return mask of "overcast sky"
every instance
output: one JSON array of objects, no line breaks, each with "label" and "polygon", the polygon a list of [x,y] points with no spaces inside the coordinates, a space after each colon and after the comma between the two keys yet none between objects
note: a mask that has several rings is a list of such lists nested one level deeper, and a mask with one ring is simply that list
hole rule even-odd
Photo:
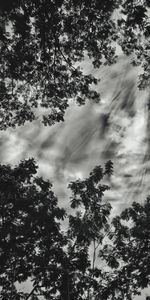
[{"label": "overcast sky", "polygon": [[126,58],[120,57],[119,62],[113,66],[104,68],[101,71],[93,69],[89,62],[84,62],[83,65],[85,72],[95,74],[101,81],[97,88],[101,93],[101,101],[98,105],[88,102],[84,107],[79,107],[72,102],[66,114],[65,122],[49,127],[44,127],[37,121],[15,129],[11,129],[0,133],[1,162],[14,164],[18,163],[20,159],[31,157],[35,157],[39,166],[39,171],[44,177],[48,178],[53,182],[55,191],[59,198],[62,206],[68,209],[68,195],[67,184],[73,179],[85,177],[98,164],[103,165],[110,158],[114,163],[114,174],[110,182],[111,190],[106,195],[106,200],[110,200],[113,207],[113,213],[117,213],[132,202],[134,200],[142,202],[149,193],[148,187],[149,175],[149,159],[148,157],[149,149],[148,128],[149,130],[147,103],[149,96],[149,91],[139,91],[137,87],[138,75],[139,69],[131,66]]},{"label": "overcast sky", "polygon": [[37,121],[18,128],[5,131],[0,133],[1,162],[15,164],[21,159],[29,157],[35,157],[40,168],[39,170],[42,175],[50,179],[54,184],[56,192],[62,199],[66,205],[66,188],[69,181],[75,178],[87,176],[89,171],[97,164],[103,165],[108,159],[112,159],[114,163],[114,175],[111,182],[112,188],[107,196],[114,204],[118,210],[137,198],[138,194],[139,201],[143,201],[146,195],[149,193],[147,185],[148,175],[148,151],[149,149],[147,133],[148,127],[148,116],[147,103],[149,95],[147,91],[139,91],[137,87],[137,82],[139,69],[131,66],[125,58],[121,57],[118,63],[110,67],[103,68],[101,71],[92,69],[92,66],[88,62],[84,62],[83,67],[87,73],[94,73],[101,81],[97,88],[101,94],[101,102],[97,106],[89,102],[84,106],[80,107],[72,103],[66,114],[65,122],[49,127],[45,127]]}]

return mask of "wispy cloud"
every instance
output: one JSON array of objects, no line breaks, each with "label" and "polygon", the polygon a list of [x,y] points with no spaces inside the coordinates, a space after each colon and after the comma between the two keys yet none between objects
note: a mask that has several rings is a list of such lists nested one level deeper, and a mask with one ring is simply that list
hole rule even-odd
[{"label": "wispy cloud", "polygon": [[14,130],[9,130],[0,134],[1,163],[16,163],[21,159],[32,156],[36,158],[40,168],[40,173],[45,177],[50,178],[54,184],[56,192],[62,200],[63,205],[67,207],[67,186],[69,181],[79,177],[87,176],[89,171],[97,164],[104,164],[107,159],[112,159],[114,162],[114,175],[111,182],[112,188],[110,192],[106,195],[108,200],[109,198],[119,210],[134,200],[138,200],[143,199],[149,191],[147,180],[149,173],[149,169],[147,157],[149,152],[150,143],[149,132],[149,113],[147,106],[148,92],[144,91],[140,92],[137,87],[137,79],[138,69],[131,66],[126,59],[122,57],[118,63],[110,67],[104,68],[100,71],[93,70],[90,64],[84,64],[87,73],[94,72],[97,77],[101,78],[101,81],[97,88],[101,93],[101,100],[100,104],[87,103],[84,107],[78,107],[76,104],[72,103],[66,114],[65,122],[51,127],[45,127],[38,123],[37,121]]}]

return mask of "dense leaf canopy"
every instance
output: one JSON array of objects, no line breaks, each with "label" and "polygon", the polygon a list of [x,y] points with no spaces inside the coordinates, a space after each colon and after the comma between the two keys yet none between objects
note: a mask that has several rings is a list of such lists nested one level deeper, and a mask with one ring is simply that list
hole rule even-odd
[{"label": "dense leaf canopy", "polygon": [[20,163],[17,167],[11,168],[10,166],[0,165],[0,299],[9,299],[13,300],[22,299],[28,299],[28,294],[17,291],[17,286],[28,279],[32,280],[34,288],[40,290],[40,286],[46,286],[49,293],[47,280],[51,282],[52,294],[55,292],[55,287],[59,274],[59,267],[60,261],[63,261],[63,246],[65,242],[60,230],[59,220],[64,219],[65,213],[63,209],[58,208],[57,203],[57,199],[52,191],[50,182],[44,180],[37,176],[33,176],[37,173],[37,168],[33,159],[29,159]]},{"label": "dense leaf canopy", "polygon": [[[102,198],[104,191],[108,189],[108,186],[100,184],[103,176],[109,176],[112,170],[112,165],[104,171],[101,167],[97,167],[91,172],[89,177],[83,181],[76,181],[69,184],[72,191],[72,195],[71,207],[78,207],[77,211],[71,215],[67,216],[64,210],[59,208],[57,204],[57,199],[53,193],[51,183],[37,176],[37,167],[33,159],[29,159],[21,162],[18,166],[12,168],[8,165],[0,165],[0,299],[5,300],[38,299],[38,295],[42,295],[46,299],[54,299],[69,300],[85,299],[86,295],[96,293],[96,288],[99,284],[96,278],[101,277],[101,270],[95,271],[96,247],[101,244],[105,233],[108,229],[108,217],[110,213],[111,206],[107,203],[102,203]],[[21,290],[18,285],[28,280],[32,281],[33,289],[29,292]],[[68,228],[62,231],[60,223],[66,216],[69,222]],[[94,245],[94,255],[92,265],[89,253],[90,247]]]},{"label": "dense leaf canopy", "polygon": [[141,290],[149,286],[150,282],[150,199],[149,196],[143,204],[133,202],[132,206],[123,211],[120,216],[115,217],[112,222],[112,226],[109,235],[111,243],[106,244],[100,254],[101,254],[104,259],[106,259],[107,263],[114,268],[115,268],[118,263],[119,268],[118,273],[114,272],[114,277],[110,284],[111,289],[117,284],[119,288],[118,293],[122,298],[122,292],[127,299],[132,299],[132,295],[140,294]]},{"label": "dense leaf canopy", "polygon": [[0,79],[0,93],[1,97],[0,110],[0,128],[5,129],[10,126],[21,125],[27,121],[33,121],[37,116],[36,112],[38,107],[42,108],[43,117],[42,118],[45,125],[51,125],[64,119],[64,114],[69,104],[69,100],[74,99],[79,105],[84,104],[87,99],[95,101],[99,101],[99,95],[94,89],[94,84],[97,84],[97,79],[90,75],[84,75],[80,67],[80,63],[87,54],[92,61],[95,68],[99,68],[101,64],[113,64],[116,60],[116,45],[120,45],[123,51],[128,55],[133,54],[132,60],[134,64],[142,64],[145,73],[141,75],[140,88],[149,84],[149,36],[150,32],[149,13],[149,9],[150,5],[149,0],[112,0],[104,1],[94,0],[90,1],[86,0],[24,0],[5,1],[1,1],[0,8]]},{"label": "dense leaf canopy", "polygon": [[[111,161],[107,162],[104,170],[100,165],[93,169],[88,178],[77,180],[68,184],[72,192],[70,207],[72,214],[67,214],[64,209],[59,208],[57,199],[53,192],[51,183],[37,175],[37,167],[33,159],[28,159],[13,168],[8,165],[0,165],[0,300],[38,300],[40,295],[45,299],[70,300],[95,300],[102,299],[106,300],[131,299],[150,283],[150,210],[150,198],[142,205],[136,203],[111,220],[110,216],[111,206],[103,197],[105,192],[109,189],[108,185],[102,183],[102,179],[109,180],[113,167]],[[33,284],[30,291],[22,289],[22,283],[28,280]],[[65,227],[61,221],[67,220]]]},{"label": "dense leaf canopy", "polygon": [[[150,198],[142,205],[135,203],[112,220],[110,219],[111,205],[103,199],[104,194],[110,187],[102,182],[104,178],[108,183],[113,172],[113,166],[111,161],[106,162],[104,170],[100,165],[91,172],[88,178],[76,180],[68,185],[72,192],[69,215],[59,206],[57,198],[54,194],[51,183],[37,175],[37,167],[33,158],[23,161],[14,168],[8,165],[0,165],[0,300],[37,300],[41,295],[44,299],[69,300],[121,300],[125,298],[130,300],[150,283]],[[103,65],[110,65],[116,62],[118,47],[130,58],[133,65],[142,65],[143,71],[139,78],[139,88],[144,88],[150,85],[150,58],[149,54],[150,46],[150,0],[109,0],[105,1],[95,0],[6,0],[0,2],[0,130],[21,125],[28,121],[32,122],[40,115],[45,126],[64,120],[64,114],[72,98],[80,105],[84,104],[87,100],[98,102],[101,96],[94,90],[98,81],[93,75],[85,75],[81,68],[81,63],[87,56],[91,61],[95,69]],[[33,284],[30,292],[21,290],[21,284],[28,280]],[[64,219],[69,226],[65,229],[62,225]]]}]

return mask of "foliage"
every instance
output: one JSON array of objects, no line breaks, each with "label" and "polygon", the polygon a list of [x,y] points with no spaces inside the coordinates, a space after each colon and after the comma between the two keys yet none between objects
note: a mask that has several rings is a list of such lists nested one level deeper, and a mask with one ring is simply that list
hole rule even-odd
[{"label": "foliage", "polygon": [[[0,165],[0,291],[0,299],[3,300],[7,299],[16,300],[38,299],[38,295],[42,295],[46,299],[76,300],[81,299],[89,299],[96,293],[102,273],[101,267],[95,267],[98,246],[102,244],[103,238],[109,227],[108,222],[111,206],[102,201],[102,197],[108,186],[100,184],[106,172],[100,167],[96,167],[90,174],[89,178],[82,180],[78,180],[69,184],[72,191],[71,207],[76,210],[74,214],[67,216],[65,210],[59,208],[57,204],[57,199],[53,193],[51,183],[37,176],[37,167],[33,159],[29,159],[21,162],[18,166],[13,168],[8,165]],[[18,285],[26,281],[29,280],[33,283],[33,288],[31,292],[18,291]],[[60,224],[66,216],[69,220],[68,228],[62,231]],[[90,256],[90,249],[94,250],[92,262]]]},{"label": "foliage", "polygon": [[106,244],[101,252],[101,256],[102,256],[110,266],[111,258],[113,258],[115,263],[117,262],[120,266],[119,271],[115,273],[114,279],[110,282],[111,289],[115,284],[118,284],[118,295],[121,299],[123,294],[127,299],[131,300],[133,295],[140,294],[140,290],[145,288],[149,286],[150,282],[150,218],[150,198],[148,197],[144,204],[133,202],[132,206],[126,209],[122,212],[120,216],[116,216],[112,221],[112,227],[109,235],[111,242],[111,247],[110,243],[106,243]]},{"label": "foliage", "polygon": [[21,125],[27,120],[31,121],[35,119],[35,111],[39,105],[49,112],[43,115],[44,125],[51,125],[56,122],[62,121],[70,98],[74,98],[79,105],[84,104],[87,98],[99,102],[99,94],[91,88],[91,84],[97,84],[97,79],[90,75],[84,75],[79,67],[76,66],[76,62],[80,62],[84,57],[86,50],[88,55],[94,58],[94,64],[98,66],[103,55],[109,63],[113,58],[114,51],[111,45],[110,35],[113,36],[114,32],[114,26],[110,18],[111,11],[115,5],[111,5],[107,14],[105,5],[99,5],[94,1],[91,6],[90,2],[47,0],[19,1],[5,1],[1,7],[1,61],[0,88],[2,101],[1,102],[1,129],[5,129],[9,126]]},{"label": "foliage", "polygon": [[80,106],[88,99],[95,101],[99,101],[99,94],[95,91],[94,86],[98,82],[96,78],[91,75],[85,75],[80,66],[80,62],[85,59],[85,54],[91,59],[94,67],[98,68],[103,64],[113,64],[117,59],[115,46],[119,44],[126,55],[133,54],[133,64],[142,64],[144,72],[141,76],[140,87],[143,87],[149,84],[149,42],[150,26],[148,14],[150,5],[148,0],[110,0],[106,1],[92,0],[30,0],[32,1],[25,0],[1,1],[0,8],[0,37],[1,41],[0,56],[0,92],[1,96],[0,113],[0,128],[5,129],[10,126],[21,125],[28,121],[33,121],[37,116],[38,107],[42,107],[43,121],[44,125],[51,125],[56,122],[63,121],[65,112],[69,104],[70,99],[74,99]]},{"label": "foliage", "polygon": [[[37,175],[37,167],[33,158],[22,162],[14,168],[8,165],[0,165],[0,300],[37,300],[42,295],[44,299],[71,300],[96,300],[101,299],[105,300],[130,299],[150,284],[150,233],[150,198],[142,205],[134,202],[132,206],[113,219],[110,226],[110,204],[103,200],[104,193],[109,189],[108,185],[100,183],[104,178],[109,179],[113,172],[113,166],[111,161],[106,162],[104,171],[101,166],[95,167],[87,179],[74,181],[69,184],[72,194],[70,207],[73,214],[67,215],[64,209],[60,208],[56,197],[53,192],[51,183]],[[84,104],[87,99],[98,102],[100,98],[94,87],[99,81],[93,76],[84,74],[80,66],[86,55],[90,58],[95,68],[99,68],[102,64],[109,65],[115,62],[117,58],[115,45],[119,45],[124,53],[130,56],[133,64],[142,66],[143,72],[140,76],[139,87],[144,88],[150,84],[149,52],[150,24],[149,20],[150,0],[110,0],[106,1],[90,0],[4,0],[0,5],[0,129],[4,129],[35,120],[41,107],[43,125],[51,125],[64,119],[64,114],[72,98],[80,105]],[[32,281],[33,289],[29,292],[18,291],[18,285],[28,280]],[[62,230],[61,224],[66,217],[68,221],[68,229]]]},{"label": "foliage", "polygon": [[135,1],[130,0],[122,1],[121,14],[117,21],[119,28],[119,36],[120,36],[118,41],[123,51],[127,55],[131,55],[133,65],[141,65],[143,69],[142,73],[139,79],[139,88],[143,88],[148,87],[150,82],[149,53],[150,28],[149,14],[150,10],[150,1],[148,0]]},{"label": "foliage", "polygon": [[61,232],[59,221],[64,218],[65,212],[57,206],[57,199],[52,191],[50,182],[46,181],[39,177],[34,175],[37,171],[37,167],[33,159],[22,161],[16,168],[11,168],[10,166],[0,165],[0,286],[1,288],[0,299],[9,299],[13,300],[20,299],[28,299],[28,295],[24,293],[17,293],[17,284],[24,282],[30,277],[33,283],[34,291],[40,291],[41,287],[45,286],[48,294],[49,290],[49,280],[51,283],[51,289],[53,294],[57,288],[57,280],[59,276],[59,265],[63,255],[63,247],[65,240]]},{"label": "foliage", "polygon": [[[144,204],[133,203],[131,207],[123,211],[120,216],[116,216],[111,221],[110,217],[111,205],[103,200],[104,193],[110,188],[106,185],[101,183],[105,176],[112,174],[112,161],[107,162],[104,169],[100,166],[95,167],[88,177],[83,180],[79,179],[69,184],[72,193],[70,205],[72,213],[68,215],[64,209],[59,208],[56,197],[53,192],[51,183],[37,176],[37,167],[33,159],[27,159],[14,168],[8,165],[0,165],[0,300],[17,300],[38,299],[41,295],[43,299],[72,300],[95,300],[102,299],[106,300],[131,299],[150,283],[150,212],[150,200],[149,196]],[[31,280],[33,287],[30,292],[21,291],[21,283]],[[61,226],[64,219],[68,220],[68,227]]]},{"label": "foliage", "polygon": [[[74,276],[73,287],[70,291],[70,299],[74,300],[77,299],[95,299],[98,289],[103,288],[100,280],[105,278],[105,273],[100,265],[96,266],[96,262],[98,259],[98,250],[109,227],[108,220],[111,208],[111,204],[101,201],[105,191],[106,191],[110,188],[106,185],[100,183],[107,172],[107,170],[104,171],[101,166],[97,166],[90,174],[89,177],[84,180],[78,180],[69,184],[72,191],[71,204],[71,208],[77,209],[75,215],[69,215],[68,244],[68,257],[71,264],[71,273],[74,269]],[[93,252],[90,259],[89,251]],[[69,299],[68,297],[63,299]]]}]

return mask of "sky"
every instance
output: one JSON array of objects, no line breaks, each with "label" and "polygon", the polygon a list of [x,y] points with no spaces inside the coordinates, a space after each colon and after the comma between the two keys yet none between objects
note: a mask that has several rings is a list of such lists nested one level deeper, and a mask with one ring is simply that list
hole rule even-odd
[{"label": "sky", "polygon": [[[96,89],[101,93],[101,100],[99,104],[88,102],[83,106],[78,106],[72,101],[69,108],[66,113],[64,122],[55,125],[51,127],[45,127],[38,121],[14,129],[10,129],[0,133],[0,153],[1,163],[17,164],[22,159],[34,156],[39,166],[39,173],[45,178],[50,179],[53,184],[55,192],[59,199],[61,207],[62,206],[69,210],[69,191],[67,187],[69,182],[75,179],[86,177],[93,168],[99,164],[103,166],[107,160],[111,159],[114,164],[114,173],[109,184],[110,184],[111,190],[105,194],[106,201],[110,201],[113,209],[112,214],[118,213],[134,201],[143,202],[148,194],[150,193],[148,185],[150,168],[149,157],[149,113],[147,104],[149,99],[149,90],[139,91],[138,86],[138,75],[141,70],[130,65],[128,58],[120,56],[118,62],[112,66],[108,67],[104,67],[99,70],[93,68],[89,61],[85,61],[81,66],[85,73],[89,73],[94,75],[101,80]],[[143,300],[142,296],[136,299]]]},{"label": "sky", "polygon": [[38,164],[40,174],[53,182],[56,194],[60,197],[65,207],[67,205],[66,194],[67,184],[73,179],[85,177],[97,165],[103,165],[109,158],[114,162],[114,173],[111,183],[111,190],[107,195],[107,199],[111,201],[118,211],[122,210],[124,206],[128,205],[134,200],[143,201],[149,192],[147,184],[149,169],[149,161],[148,157],[149,147],[149,142],[148,133],[149,129],[148,116],[148,109],[147,105],[149,97],[149,90],[140,91],[137,87],[139,69],[130,65],[128,59],[122,56],[117,63],[110,67],[104,67],[100,70],[93,69],[90,63],[85,61],[82,66],[86,73],[91,73],[101,80],[97,87],[101,95],[101,100],[99,104],[95,104],[88,102],[83,106],[78,106],[72,101],[65,115],[65,121],[50,127],[45,127],[38,121],[33,122],[17,128],[0,132],[0,147],[1,163],[17,164],[22,159],[34,156]]}]

